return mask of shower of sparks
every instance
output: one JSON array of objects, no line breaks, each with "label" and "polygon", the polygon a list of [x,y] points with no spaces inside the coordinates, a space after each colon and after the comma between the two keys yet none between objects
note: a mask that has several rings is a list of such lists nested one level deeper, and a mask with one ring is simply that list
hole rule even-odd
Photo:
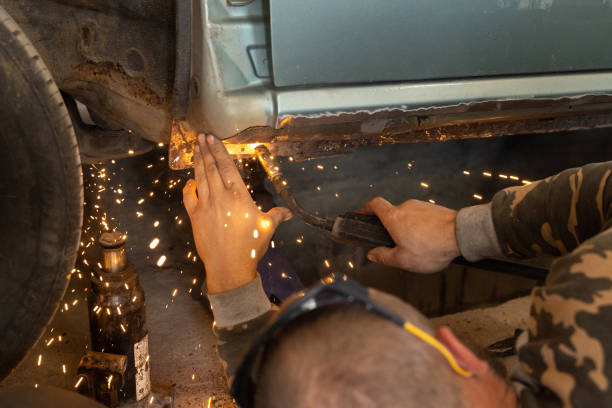
[{"label": "shower of sparks", "polygon": [[158,245],[160,241],[159,238],[154,238],[149,244],[149,248],[151,249],[155,249]]},{"label": "shower of sparks", "polygon": [[164,264],[166,260],[166,256],[165,255],[161,255],[158,260],[157,262],[157,266],[160,267],[162,267]]}]

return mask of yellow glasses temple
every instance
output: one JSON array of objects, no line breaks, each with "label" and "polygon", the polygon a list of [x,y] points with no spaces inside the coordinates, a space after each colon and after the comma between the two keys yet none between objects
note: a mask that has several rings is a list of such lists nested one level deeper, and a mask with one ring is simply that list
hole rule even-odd
[{"label": "yellow glasses temple", "polygon": [[471,373],[467,371],[460,366],[452,355],[447,348],[443,345],[436,339],[424,331],[408,322],[404,322],[403,328],[407,331],[414,335],[428,344],[440,352],[448,362],[455,372],[466,378],[471,378]]}]

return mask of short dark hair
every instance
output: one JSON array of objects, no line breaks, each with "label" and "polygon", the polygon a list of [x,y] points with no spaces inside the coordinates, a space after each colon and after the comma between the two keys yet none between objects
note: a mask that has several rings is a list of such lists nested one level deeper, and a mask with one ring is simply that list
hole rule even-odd
[{"label": "short dark hair", "polygon": [[[430,346],[393,323],[358,306],[346,304],[331,307],[310,313],[290,324],[266,352],[259,377],[256,399],[256,407],[374,407],[462,407],[464,398],[459,383],[459,376],[453,372],[444,358]],[[433,330],[427,318],[415,309],[394,297],[370,290],[370,295],[402,316],[413,324],[433,335]]]}]

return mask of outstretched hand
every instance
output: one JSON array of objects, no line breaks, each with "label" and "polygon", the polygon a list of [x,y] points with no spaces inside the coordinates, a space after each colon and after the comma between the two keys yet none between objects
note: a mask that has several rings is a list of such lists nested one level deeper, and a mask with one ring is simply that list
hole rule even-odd
[{"label": "outstretched hand", "polygon": [[215,136],[199,134],[194,155],[195,169],[195,179],[188,180],[183,190],[183,201],[191,221],[196,248],[206,267],[208,293],[212,294],[224,292],[240,287],[255,278],[257,264],[266,251],[276,228],[281,222],[291,218],[291,213],[287,208],[277,207],[266,213],[259,210],[250,195],[232,159],[221,142]]},{"label": "outstretched hand", "polygon": [[460,255],[456,238],[455,229],[456,211],[426,202],[415,200],[409,200],[398,206],[394,206],[383,198],[378,197],[365,204],[364,210],[372,212],[378,216],[396,244],[393,248],[380,247],[372,249],[368,254],[368,260],[418,273],[431,273],[439,271],[445,267],[456,257]]}]

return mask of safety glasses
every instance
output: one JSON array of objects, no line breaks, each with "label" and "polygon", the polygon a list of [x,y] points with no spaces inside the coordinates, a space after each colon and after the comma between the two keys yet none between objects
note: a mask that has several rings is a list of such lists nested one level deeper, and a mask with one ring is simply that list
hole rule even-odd
[{"label": "safety glasses", "polygon": [[305,314],[328,306],[343,303],[357,304],[367,310],[391,321],[437,350],[448,362],[452,369],[460,375],[469,378],[471,374],[460,366],[445,346],[440,343],[437,339],[371,299],[366,288],[351,280],[345,275],[331,275],[309,290],[285,307],[277,318],[259,337],[253,344],[235,375],[230,392],[240,407],[245,408],[254,407],[254,398],[257,386],[257,378],[265,349],[280,333],[288,324]]}]

